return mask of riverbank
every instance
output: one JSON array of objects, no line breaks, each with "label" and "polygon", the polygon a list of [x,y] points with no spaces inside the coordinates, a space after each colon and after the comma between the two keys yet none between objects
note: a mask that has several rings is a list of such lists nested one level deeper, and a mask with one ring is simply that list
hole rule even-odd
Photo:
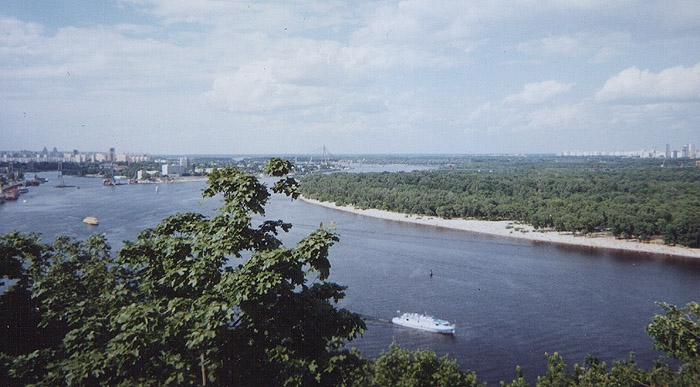
[{"label": "riverbank", "polygon": [[700,258],[700,249],[692,249],[680,246],[670,246],[657,243],[644,243],[633,240],[618,239],[610,235],[580,236],[575,236],[570,233],[562,233],[554,231],[542,231],[536,230],[531,226],[508,221],[488,221],[464,219],[445,219],[433,217],[404,214],[387,211],[372,209],[363,210],[350,206],[338,206],[333,203],[320,201],[301,197],[303,201],[324,207],[381,219],[445,228],[494,236],[514,238],[535,242],[574,246],[585,248],[605,249],[690,258]]},{"label": "riverbank", "polygon": [[[151,180],[131,180],[123,178],[130,182],[127,184],[160,184],[169,183],[192,182],[206,182],[209,178],[206,176],[179,176],[175,177],[158,178]],[[104,179],[104,176],[100,175],[92,174],[94,175],[87,175],[82,177],[91,178],[95,178]],[[125,185],[128,183],[120,183],[119,185]]]}]

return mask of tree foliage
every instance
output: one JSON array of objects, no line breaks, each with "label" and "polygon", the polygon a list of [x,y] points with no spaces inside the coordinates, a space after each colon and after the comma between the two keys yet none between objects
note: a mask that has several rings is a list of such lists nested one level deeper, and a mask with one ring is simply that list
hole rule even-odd
[{"label": "tree foliage", "polygon": [[700,305],[696,302],[692,302],[681,308],[665,303],[658,304],[664,311],[666,315],[656,315],[647,329],[648,333],[655,341],[654,347],[658,350],[666,352],[670,357],[681,361],[685,363],[698,363],[695,365],[700,365],[700,327],[698,324],[700,317]]},{"label": "tree foliage", "polygon": [[[3,240],[3,267],[22,283],[15,288],[28,290],[41,318],[39,327],[52,330],[60,339],[56,342],[38,342],[27,348],[5,352],[6,366],[12,383],[22,385],[194,385],[201,384],[267,386],[343,385],[349,374],[362,365],[358,353],[344,349],[344,344],[362,333],[366,326],[360,316],[334,306],[344,295],[344,287],[327,281],[330,269],[328,250],[339,238],[330,228],[322,227],[290,248],[285,248],[276,236],[292,226],[280,220],[253,223],[252,215],[264,215],[264,208],[271,194],[257,179],[234,168],[226,168],[212,173],[203,194],[204,198],[221,197],[223,205],[212,219],[196,213],[177,214],[164,220],[153,229],[142,231],[135,242],[127,242],[115,256],[102,236],[95,236],[84,242],[59,237],[52,246],[41,245],[35,237],[8,235]],[[291,164],[272,159],[267,170],[273,175],[284,176]],[[295,183],[285,178],[274,188],[294,197]],[[228,266],[229,259],[239,257],[241,264]],[[17,273],[18,265],[26,267],[25,273]]]},{"label": "tree foliage", "polygon": [[[654,348],[665,352],[672,358],[681,362],[676,370],[660,357],[648,371],[637,366],[633,352],[627,360],[615,361],[610,367],[590,354],[582,365],[575,364],[572,368],[568,367],[559,353],[547,354],[547,369],[546,374],[537,378],[536,387],[572,387],[576,386],[587,387],[599,386],[604,387],[640,387],[644,386],[675,387],[700,386],[700,354],[699,350],[700,336],[700,327],[697,322],[700,317],[700,306],[695,302],[691,302],[682,308],[660,302],[659,306],[664,310],[664,314],[654,316],[647,330],[654,342]],[[518,368],[518,378],[507,384],[502,382],[501,387],[529,387]]]},{"label": "tree foliage", "polygon": [[439,387],[476,387],[476,374],[472,372],[461,372],[455,360],[450,359],[446,356],[438,358],[434,352],[424,349],[420,349],[412,352],[399,347],[395,342],[390,345],[389,349],[378,358],[374,366],[373,387],[393,387],[397,386],[406,387],[427,387],[432,386]]},{"label": "tree foliage", "polygon": [[528,223],[536,228],[587,234],[599,231],[609,231],[617,237],[649,240],[655,237],[663,238],[665,243],[700,248],[700,200],[697,194],[700,190],[700,168],[683,168],[669,164],[663,168],[656,161],[634,160],[608,160],[585,163],[577,159],[540,160],[495,158],[475,161],[439,170],[389,173],[343,173],[310,175],[302,180],[301,193],[307,197],[344,205],[447,218],[472,218],[488,220],[510,220]]}]

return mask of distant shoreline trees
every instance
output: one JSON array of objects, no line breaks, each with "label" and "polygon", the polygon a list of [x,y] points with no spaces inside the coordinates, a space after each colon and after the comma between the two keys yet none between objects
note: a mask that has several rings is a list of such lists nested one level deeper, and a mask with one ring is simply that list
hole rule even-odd
[{"label": "distant shoreline trees", "polygon": [[535,161],[500,158],[493,158],[454,166],[450,169],[408,172],[316,174],[302,178],[301,192],[306,197],[337,204],[446,218],[468,218],[488,220],[509,220],[525,222],[537,228],[582,234],[609,232],[616,237],[646,241],[661,237],[665,244],[675,244],[696,248],[700,245],[700,168],[660,167],[657,161],[653,163],[642,160],[607,160],[603,163],[561,159]]}]

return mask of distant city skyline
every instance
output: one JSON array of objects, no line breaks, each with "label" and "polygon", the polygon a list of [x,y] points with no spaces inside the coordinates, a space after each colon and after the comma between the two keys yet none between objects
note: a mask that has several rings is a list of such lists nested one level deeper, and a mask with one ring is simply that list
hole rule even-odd
[{"label": "distant city skyline", "polygon": [[438,4],[428,0],[295,1],[267,0],[252,2],[144,0],[76,0],[53,2],[7,0],[0,2],[0,148],[30,149],[38,139],[64,149],[98,150],[113,147],[143,154],[308,154],[323,143],[338,154],[516,154],[557,153],[569,149],[589,149],[609,152],[619,149],[651,149],[656,144],[700,143],[700,6],[684,0],[605,2],[594,0],[537,2],[445,1]]},{"label": "distant city skyline", "polygon": [[122,162],[126,163],[151,161],[151,157],[147,154],[143,153],[117,152],[114,148],[110,148],[106,151],[89,151],[85,152],[74,149],[70,151],[60,150],[54,146],[50,152],[46,146],[41,151],[29,150],[28,149],[11,151],[5,150],[0,150],[0,161],[17,161],[21,162],[44,161],[51,161],[74,162],[81,163],[86,162],[109,163],[118,163]]},{"label": "distant city skyline", "polygon": [[614,151],[588,150],[569,150],[557,153],[564,156],[625,156],[651,158],[696,158],[700,157],[698,153],[700,150],[698,150],[694,143],[681,144],[680,150],[673,148],[671,144],[667,144],[661,149],[656,148],[636,150],[618,150]]},{"label": "distant city skyline", "polygon": [[[50,152],[45,145],[40,151],[31,149],[11,150],[0,149],[0,161],[11,159],[61,158],[65,161],[71,161],[82,162],[86,161],[99,162],[109,161],[116,162],[127,162],[150,161],[152,157],[167,156],[187,156],[196,155],[196,153],[177,153],[167,152],[160,154],[152,154],[136,152],[122,151],[117,152],[116,148],[110,148],[106,151],[81,151],[77,149],[68,150],[60,150],[54,146]],[[600,156],[654,158],[700,158],[700,149],[693,143],[686,143],[675,149],[672,144],[667,144],[661,149],[654,148],[633,150],[613,150],[613,151],[585,149],[573,150],[567,150],[548,153],[559,156]],[[308,153],[289,153],[286,155],[304,155],[315,154],[318,150]],[[368,154],[372,153],[345,154],[333,152],[337,155],[346,156]],[[246,154],[228,154],[232,156],[246,156]],[[250,156],[258,156],[267,154],[248,154]],[[523,155],[535,155],[544,153],[520,154]],[[441,155],[456,155],[453,153],[445,153]],[[267,155],[280,155],[273,153],[268,153]],[[330,151],[324,146],[324,151]],[[500,153],[504,155],[510,154]]]}]

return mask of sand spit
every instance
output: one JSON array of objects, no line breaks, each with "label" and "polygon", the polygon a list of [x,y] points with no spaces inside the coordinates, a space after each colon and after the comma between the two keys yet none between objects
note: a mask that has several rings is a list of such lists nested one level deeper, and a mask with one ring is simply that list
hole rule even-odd
[{"label": "sand spit", "polygon": [[583,236],[575,236],[570,233],[561,233],[554,231],[537,231],[531,226],[510,221],[489,221],[462,219],[445,219],[434,217],[412,215],[373,209],[364,210],[349,206],[338,206],[333,203],[320,201],[306,198],[300,198],[304,201],[329,208],[386,220],[405,222],[429,226],[446,228],[496,236],[514,238],[538,242],[590,248],[615,250],[671,256],[693,258],[700,258],[700,249],[692,249],[680,246],[671,246],[655,243],[642,243],[635,240],[622,240],[609,235]]}]

